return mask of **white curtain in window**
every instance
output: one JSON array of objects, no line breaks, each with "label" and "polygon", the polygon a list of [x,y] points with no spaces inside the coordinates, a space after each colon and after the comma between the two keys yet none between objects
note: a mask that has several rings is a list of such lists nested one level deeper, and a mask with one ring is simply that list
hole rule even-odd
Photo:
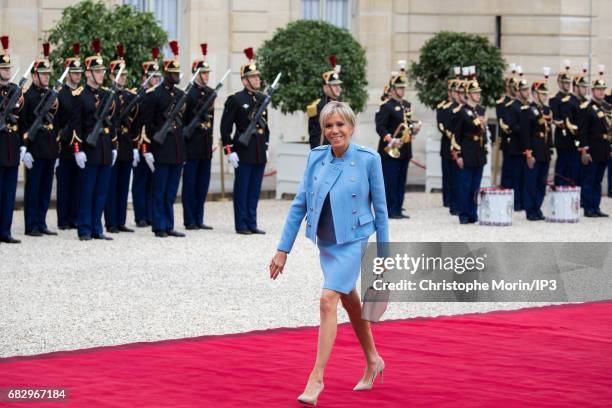
[{"label": "white curtain in window", "polygon": [[325,20],[331,24],[343,28],[348,28],[349,0],[325,0]]},{"label": "white curtain in window", "polygon": [[301,14],[303,19],[312,20],[318,20],[320,17],[319,12],[320,8],[319,4],[320,0],[301,0]]}]

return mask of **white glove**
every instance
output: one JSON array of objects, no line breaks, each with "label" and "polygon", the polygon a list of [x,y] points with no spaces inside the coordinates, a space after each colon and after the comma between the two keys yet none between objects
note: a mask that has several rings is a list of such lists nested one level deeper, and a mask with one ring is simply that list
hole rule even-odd
[{"label": "white glove", "polygon": [[266,160],[269,161],[269,152],[270,151],[266,150]]},{"label": "white glove", "polygon": [[58,157],[55,162],[54,169],[57,169],[59,165],[60,162]]},{"label": "white glove", "polygon": [[20,146],[20,157],[19,161],[22,162],[24,159],[25,154],[27,151],[27,150],[26,146]]},{"label": "white glove", "polygon": [[74,152],[75,159],[78,167],[82,169],[86,168],[85,167],[85,164],[87,160],[86,154],[84,152],[80,151],[75,153]]},{"label": "white glove", "polygon": [[153,172],[155,171],[154,162],[155,162],[153,154],[150,152],[148,152],[144,154],[144,158],[152,173]]},{"label": "white glove", "polygon": [[118,150],[114,149],[112,151],[112,159],[111,166],[114,166],[115,163],[117,158],[117,151]]},{"label": "white glove", "polygon": [[28,152],[27,152],[23,155],[23,159],[22,160],[24,164],[27,169],[32,169],[34,160],[32,155]]},{"label": "white glove", "polygon": [[227,158],[227,162],[230,164],[235,168],[239,167],[238,166],[239,158],[236,152],[232,152]]},{"label": "white glove", "polygon": [[140,160],[140,157],[138,149],[133,149],[133,161],[132,165],[135,169],[138,165]]}]

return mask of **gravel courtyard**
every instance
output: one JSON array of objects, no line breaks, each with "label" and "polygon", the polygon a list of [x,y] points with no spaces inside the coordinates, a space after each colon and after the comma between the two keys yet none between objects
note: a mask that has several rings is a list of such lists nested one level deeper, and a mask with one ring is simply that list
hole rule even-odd
[{"label": "gravel courtyard", "polygon": [[[267,328],[318,325],[318,299],[322,280],[316,247],[306,240],[301,231],[283,274],[278,281],[270,281],[267,269],[281,231],[290,201],[262,200],[259,206],[259,227],[267,231],[267,235],[245,236],[234,234],[232,201],[206,203],[206,222],[214,227],[214,231],[186,231],[187,238],[155,238],[149,229],[139,229],[133,234],[114,234],[114,241],[79,242],[74,231],[60,231],[58,237],[23,237],[23,212],[15,212],[13,235],[23,241],[21,245],[0,245],[0,356],[26,355],[99,346],[248,331]],[[441,195],[409,192],[405,198],[410,220],[390,220],[390,236],[393,241],[535,241],[612,241],[611,218],[599,219],[581,218],[579,223],[564,225],[526,221],[524,213],[516,213],[512,227],[490,227],[474,225],[461,225],[440,206]],[[385,319],[454,314],[531,306],[535,304],[515,303],[391,303]],[[603,198],[602,211],[612,214],[612,199]],[[175,205],[175,220],[182,231],[181,205]],[[56,230],[55,210],[50,210],[48,220],[50,228]],[[130,210],[128,226],[133,227],[133,216]],[[348,321],[342,310],[339,321]]]}]

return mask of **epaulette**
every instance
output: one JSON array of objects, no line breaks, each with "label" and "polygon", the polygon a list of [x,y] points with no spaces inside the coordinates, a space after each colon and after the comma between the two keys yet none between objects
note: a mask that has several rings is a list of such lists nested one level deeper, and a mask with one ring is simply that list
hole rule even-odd
[{"label": "epaulette", "polygon": [[460,111],[463,106],[463,104],[459,104],[456,108],[454,108],[452,112],[456,114],[457,113]]},{"label": "epaulette", "polygon": [[447,101],[444,101],[444,100],[440,102],[436,107],[436,109],[443,109],[445,104],[446,104]]},{"label": "epaulette", "polygon": [[109,91],[109,88],[104,86],[99,87],[104,91]]},{"label": "epaulette", "polygon": [[586,101],[580,104],[580,109],[586,109],[588,106],[590,102],[588,101]]},{"label": "epaulette", "polygon": [[147,94],[152,92],[158,87],[150,87],[152,88],[148,88],[145,93],[147,93]]},{"label": "epaulette", "polygon": [[526,104],[528,105],[521,105],[520,109],[522,110],[526,110],[530,108],[530,105]]},{"label": "epaulette", "polygon": [[504,107],[509,107],[514,101],[514,99],[512,99],[504,105],[506,106]]},{"label": "epaulette", "polygon": [[504,103],[505,97],[506,96],[502,96],[501,98],[496,101],[496,104],[500,104]]},{"label": "epaulette", "polygon": [[82,92],[84,88],[82,87],[84,86],[79,86],[79,87],[71,91],[72,96],[79,96]]},{"label": "epaulette", "polygon": [[307,107],[307,116],[310,118],[314,117],[317,115],[318,111],[317,106],[320,101],[320,99],[317,99],[309,105]]},{"label": "epaulette", "polygon": [[566,103],[570,101],[570,96],[569,94],[567,95],[560,100],[565,103]]},{"label": "epaulette", "polygon": [[451,106],[452,106],[453,102],[454,101],[448,101],[444,106],[444,107],[442,108],[447,109]]},{"label": "epaulette", "polygon": [[316,151],[314,150],[320,151],[325,150],[329,148],[330,148],[331,145],[322,145],[318,146],[311,150]]},{"label": "epaulette", "polygon": [[128,92],[135,95],[137,94],[137,89],[135,88],[130,88],[132,89],[127,89]]},{"label": "epaulette", "polygon": [[362,145],[358,145],[357,151],[363,151],[369,153],[373,155],[375,155],[378,153],[373,150],[372,149]]},{"label": "epaulette", "polygon": [[381,106],[387,103],[391,98],[385,98],[387,99],[383,99],[380,103],[379,105]]}]

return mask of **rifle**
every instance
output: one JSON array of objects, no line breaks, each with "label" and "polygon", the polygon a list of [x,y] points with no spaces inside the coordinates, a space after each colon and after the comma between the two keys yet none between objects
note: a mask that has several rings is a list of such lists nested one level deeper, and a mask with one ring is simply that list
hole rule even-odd
[{"label": "rifle", "polygon": [[11,93],[9,92],[3,100],[0,107],[4,106],[4,110],[0,114],[0,131],[6,130],[7,126],[7,120],[12,114],[13,109],[21,96],[23,92],[23,87],[27,81],[27,77],[31,70],[34,64],[34,60],[27,69],[17,85],[16,89]]},{"label": "rifle", "polygon": [[282,73],[278,73],[278,74],[271,86],[267,89],[265,93],[259,98],[258,103],[253,110],[255,113],[252,117],[250,122],[246,130],[239,136],[238,140],[243,146],[248,146],[251,137],[253,133],[255,133],[257,124],[261,119],[263,113],[271,101],[271,98],[278,85]]},{"label": "rifle", "polygon": [[123,66],[121,66],[110,89],[107,94],[101,109],[98,109],[95,115],[96,121],[93,128],[91,132],[87,137],[86,142],[90,145],[94,147],[96,146],[103,128],[104,122],[105,121],[113,101],[117,90],[117,82],[121,75],[123,71]]},{"label": "rifle", "polygon": [[196,78],[200,71],[200,68],[198,68],[187,86],[178,102],[173,105],[174,106],[170,105],[171,109],[166,115],[166,119],[164,123],[160,129],[153,135],[153,140],[160,144],[164,143],[166,138],[175,119],[185,103],[188,96],[189,91],[193,86]]},{"label": "rifle", "polygon": [[207,116],[206,114],[214,102],[217,96],[219,91],[223,85],[224,81],[231,71],[231,69],[228,69],[212,92],[198,110],[190,122],[187,126],[183,128],[183,136],[187,139],[191,139],[193,132],[198,125],[201,120]]},{"label": "rifle", "polygon": [[42,128],[44,119],[46,118],[53,105],[57,99],[58,94],[63,84],[65,78],[69,71],[67,67],[54,86],[46,94],[39,102],[34,111],[36,118],[26,133],[28,138],[32,142],[34,142],[39,130]]},{"label": "rifle", "polygon": [[[134,107],[139,100],[143,97],[147,89],[144,87],[147,85],[154,74],[150,74],[144,82],[139,87],[135,96],[129,103],[129,104],[124,107],[120,113],[119,118],[119,123],[123,123],[123,122],[131,112]],[[157,86],[162,85],[163,77],[160,82]]]}]

